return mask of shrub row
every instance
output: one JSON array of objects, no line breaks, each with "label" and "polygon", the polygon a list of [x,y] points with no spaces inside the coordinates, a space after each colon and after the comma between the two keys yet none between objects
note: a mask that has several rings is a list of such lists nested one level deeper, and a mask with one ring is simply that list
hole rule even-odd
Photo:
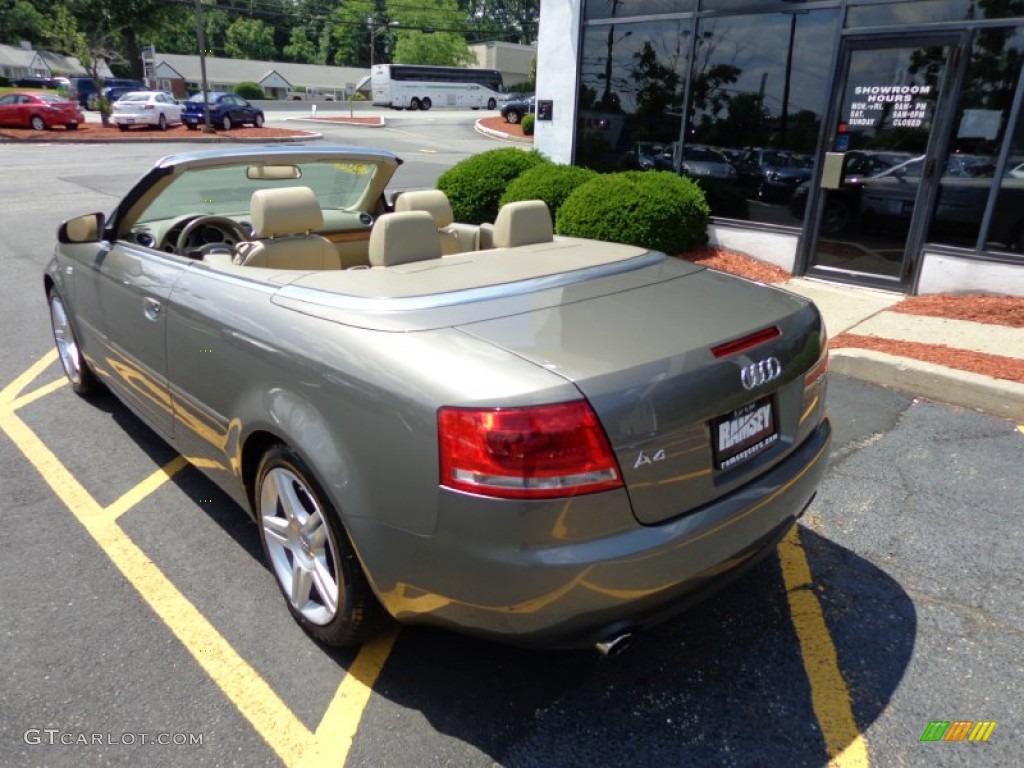
[{"label": "shrub row", "polygon": [[[739,204],[746,205],[742,195],[732,196],[726,185],[708,185],[704,188],[688,178],[670,172],[637,171],[603,174],[584,168],[555,164],[535,151],[525,151],[515,148],[503,148],[475,155],[455,165],[439,177],[437,185],[449,197],[456,220],[475,223],[493,221],[500,207],[510,202],[537,199],[544,200],[553,214],[557,234],[631,244],[676,255],[707,242],[708,218],[712,211],[720,207],[736,216]],[[713,197],[717,205],[708,205]]]}]

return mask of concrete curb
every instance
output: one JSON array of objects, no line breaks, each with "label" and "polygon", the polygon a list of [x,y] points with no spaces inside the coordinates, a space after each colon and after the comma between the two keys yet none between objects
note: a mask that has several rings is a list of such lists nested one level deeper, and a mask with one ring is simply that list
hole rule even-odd
[{"label": "concrete curb", "polygon": [[376,119],[380,121],[375,124],[371,123],[357,122],[345,122],[351,118],[339,117],[293,117],[285,118],[286,121],[291,122],[327,123],[331,125],[343,125],[368,128],[381,128],[388,127],[385,118],[378,115]]},{"label": "concrete curb", "polygon": [[532,139],[524,137],[522,138],[510,135],[487,127],[482,124],[483,119],[475,121],[474,125],[476,132],[485,135],[489,137],[514,143],[532,145],[533,143]]},{"label": "concrete curb", "polygon": [[980,410],[999,417],[1024,422],[1024,384],[996,379],[982,375],[870,350],[850,348],[841,348],[830,351],[830,369],[834,372],[885,386],[893,387],[941,402]]},{"label": "concrete curb", "polygon": [[180,138],[159,136],[136,138],[127,138],[106,140],[102,139],[70,139],[48,140],[44,138],[16,139],[0,138],[0,144],[37,145],[72,144],[78,145],[101,144],[157,144],[180,143],[212,144],[227,143],[256,144],[279,143],[292,143],[324,138],[322,134],[313,132],[308,132],[301,136],[275,137],[228,137],[220,136],[210,137]]}]

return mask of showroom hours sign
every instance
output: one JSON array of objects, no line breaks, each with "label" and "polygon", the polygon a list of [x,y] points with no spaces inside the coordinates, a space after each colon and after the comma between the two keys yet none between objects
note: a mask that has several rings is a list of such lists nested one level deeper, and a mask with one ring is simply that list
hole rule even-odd
[{"label": "showroom hours sign", "polygon": [[920,128],[926,124],[929,100],[933,93],[933,87],[929,85],[860,85],[854,87],[853,98],[849,105],[847,125],[852,129],[857,128],[864,129],[880,127],[884,118],[887,127]]}]

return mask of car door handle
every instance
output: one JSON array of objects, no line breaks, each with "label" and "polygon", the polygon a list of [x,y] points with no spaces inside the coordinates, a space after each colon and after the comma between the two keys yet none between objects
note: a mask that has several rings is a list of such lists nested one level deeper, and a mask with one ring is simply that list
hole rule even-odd
[{"label": "car door handle", "polygon": [[144,300],[144,312],[147,318],[152,321],[155,321],[159,319],[161,311],[161,304],[158,300],[147,297]]}]

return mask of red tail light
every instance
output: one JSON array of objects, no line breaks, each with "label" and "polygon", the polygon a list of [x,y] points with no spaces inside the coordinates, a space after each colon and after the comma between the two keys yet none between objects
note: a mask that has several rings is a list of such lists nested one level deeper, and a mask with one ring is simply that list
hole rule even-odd
[{"label": "red tail light", "polygon": [[522,408],[496,408],[486,409],[443,407],[438,412],[441,485],[451,488],[500,498],[555,498],[596,492],[623,486],[618,464],[595,414],[585,401]]}]

